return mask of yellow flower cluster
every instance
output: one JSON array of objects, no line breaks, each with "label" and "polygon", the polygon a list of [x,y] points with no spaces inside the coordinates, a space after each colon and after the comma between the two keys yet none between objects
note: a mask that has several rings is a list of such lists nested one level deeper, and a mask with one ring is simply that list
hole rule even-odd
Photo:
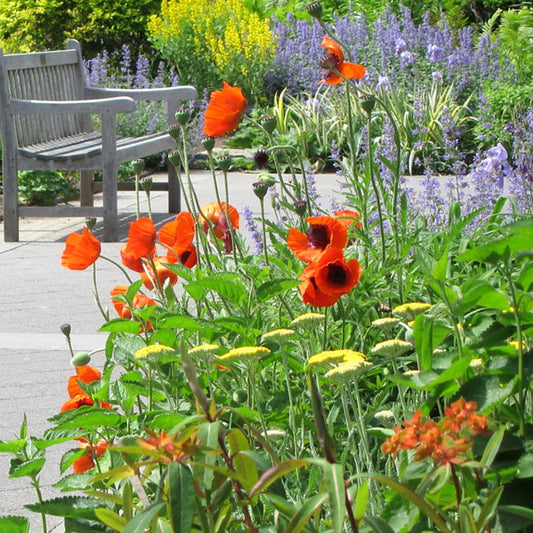
[{"label": "yellow flower cluster", "polygon": [[162,0],[161,15],[151,17],[148,26],[150,36],[162,39],[180,39],[192,41],[199,56],[214,63],[223,76],[231,67],[235,73],[245,76],[249,74],[254,65],[261,64],[273,57],[275,47],[273,35],[268,20],[260,18],[257,13],[251,12],[244,4],[243,0]]}]

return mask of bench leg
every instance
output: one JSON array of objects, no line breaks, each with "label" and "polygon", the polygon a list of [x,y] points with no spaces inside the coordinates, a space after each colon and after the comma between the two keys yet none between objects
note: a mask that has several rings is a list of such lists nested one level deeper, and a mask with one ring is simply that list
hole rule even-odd
[{"label": "bench leg", "polygon": [[80,171],[80,206],[94,206],[93,189],[93,182],[94,172],[92,171],[82,170],[84,171]]},{"label": "bench leg", "polygon": [[103,193],[104,233],[104,242],[116,242],[118,238],[117,216],[118,212],[117,201],[117,183],[118,163],[116,151],[116,117],[114,113],[106,112],[101,115],[102,125],[102,153]]},{"label": "bench leg", "polygon": [[18,203],[18,183],[17,176],[18,174],[16,165],[14,161],[9,159],[6,153],[4,154],[3,169],[4,221],[4,242],[19,242],[19,226]]},{"label": "bench leg", "polygon": [[169,213],[179,213],[181,210],[181,192],[179,183],[177,177],[175,166],[167,160],[168,170],[168,209]]}]

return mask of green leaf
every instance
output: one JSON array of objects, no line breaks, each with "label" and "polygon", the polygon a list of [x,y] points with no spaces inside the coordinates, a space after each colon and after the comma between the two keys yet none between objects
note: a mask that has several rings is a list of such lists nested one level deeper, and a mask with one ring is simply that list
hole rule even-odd
[{"label": "green leaf", "polygon": [[246,481],[244,489],[248,491],[255,485],[259,477],[258,470],[255,461],[250,457],[241,452],[251,450],[248,440],[243,432],[239,428],[235,428],[226,434],[233,463],[235,469]]},{"label": "green leaf", "polygon": [[119,318],[115,318],[117,319],[113,319],[102,326],[98,331],[105,332],[111,332],[115,333],[119,332],[126,333],[136,334],[140,333],[142,328],[140,324],[136,321]]},{"label": "green leaf", "polygon": [[357,493],[354,506],[354,515],[357,520],[362,519],[365,515],[368,504],[369,498],[369,485],[368,480],[364,480],[357,490]]},{"label": "green leaf", "polygon": [[191,470],[183,464],[174,460],[168,466],[167,472],[168,484],[168,497],[169,515],[174,532],[187,533],[191,530],[193,522],[195,505],[195,490],[193,476]]},{"label": "green leaf", "polygon": [[432,317],[422,314],[416,317],[413,329],[413,333],[415,348],[421,364],[422,370],[427,371],[431,370],[432,366],[433,352],[450,332],[450,328],[445,325],[435,321],[435,317]]},{"label": "green leaf", "polygon": [[283,476],[293,471],[309,464],[309,460],[305,459],[293,459],[279,463],[265,472],[263,474],[249,492],[249,498],[252,498],[265,490],[273,483]]},{"label": "green leaf", "polygon": [[257,287],[256,292],[259,303],[263,303],[267,301],[275,296],[293,288],[301,284],[301,281],[288,279],[278,279],[274,280],[268,281]]},{"label": "green leaf", "polygon": [[102,503],[99,499],[80,496],[69,496],[45,501],[41,503],[37,503],[26,506],[28,509],[37,513],[47,514],[55,516],[78,518],[95,519],[94,510],[101,507]]},{"label": "green leaf", "polygon": [[9,475],[10,478],[18,478],[28,476],[33,477],[37,475],[42,469],[46,461],[44,457],[36,459],[20,463],[17,461],[12,461],[10,470]]},{"label": "green leaf", "polygon": [[115,427],[119,427],[126,421],[126,417],[108,409],[91,408],[80,413],[71,420],[59,424],[57,428],[59,430],[81,428],[85,430],[96,429],[102,426]]},{"label": "green leaf", "polygon": [[395,532],[388,523],[384,520],[378,517],[369,516],[365,516],[363,521],[370,525],[372,532],[377,533],[395,533]]},{"label": "green leaf", "polygon": [[122,533],[144,533],[152,521],[159,513],[161,509],[165,506],[165,502],[160,502],[149,507],[140,513],[136,514],[132,520],[124,527]]},{"label": "green leaf", "polygon": [[213,323],[209,321],[182,315],[169,315],[162,317],[158,320],[157,324],[159,328],[178,329],[183,329],[187,331],[214,331],[212,332],[220,331],[220,328],[214,327]]},{"label": "green leaf", "polygon": [[332,518],[332,531],[335,533],[342,533],[345,510],[344,477],[344,473],[342,464],[334,463],[325,460],[321,460],[322,466],[325,475],[325,479],[328,490],[329,499],[331,508]]},{"label": "green leaf", "polygon": [[213,291],[217,293],[223,298],[228,301],[235,304],[241,304],[247,300],[248,296],[248,291],[242,282],[226,279],[219,279],[212,277],[189,283],[183,288],[197,301],[200,301],[206,297],[209,291]]},{"label": "green leaf", "polygon": [[437,509],[436,509],[428,502],[407,486],[385,476],[380,474],[362,474],[363,477],[367,477],[388,486],[400,496],[406,499],[416,506],[423,513],[444,533],[451,533],[450,529],[447,526],[445,521]]},{"label": "green leaf", "polygon": [[468,508],[462,503],[459,508],[459,525],[461,533],[477,533],[475,520],[472,514]]},{"label": "green leaf", "polygon": [[504,437],[505,431],[507,429],[505,425],[499,428],[491,437],[488,442],[484,450],[480,461],[481,465],[485,468],[489,468],[491,466],[497,455]]},{"label": "green leaf", "polygon": [[446,278],[449,260],[449,252],[448,247],[446,247],[441,257],[434,266],[432,270],[432,275],[435,280],[439,282],[444,282]]},{"label": "green leaf", "polygon": [[110,509],[106,508],[100,508],[95,510],[95,513],[98,519],[104,524],[110,527],[116,531],[122,531],[127,524],[126,519],[120,516],[116,513]]},{"label": "green leaf", "polygon": [[514,387],[515,380],[501,377],[494,375],[479,375],[472,378],[461,387],[457,394],[477,403],[479,410],[488,412],[498,404],[502,402],[512,394]]},{"label": "green leaf", "polygon": [[0,518],[0,533],[29,533],[29,522],[27,518],[18,516],[5,516]]},{"label": "green leaf", "polygon": [[478,531],[482,531],[487,530],[497,510],[499,501],[504,489],[503,484],[493,490],[487,499],[480,512],[478,517],[476,526]]},{"label": "green leaf", "polygon": [[297,512],[292,517],[282,533],[298,533],[304,530],[308,524],[310,519],[318,512],[327,499],[327,493],[320,493],[308,499],[298,506]]},{"label": "green leaf", "polygon": [[10,453],[15,454],[21,450],[24,446],[27,440],[24,439],[17,439],[19,440],[5,441],[0,441],[0,453]]}]

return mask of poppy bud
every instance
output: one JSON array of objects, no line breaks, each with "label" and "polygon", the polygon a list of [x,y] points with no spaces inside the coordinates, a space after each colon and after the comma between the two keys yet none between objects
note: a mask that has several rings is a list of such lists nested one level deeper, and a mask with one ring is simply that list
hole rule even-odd
[{"label": "poppy bud", "polygon": [[168,159],[172,164],[176,168],[180,167],[181,163],[181,159],[180,154],[176,151],[175,151],[168,154]]},{"label": "poppy bud", "polygon": [[370,95],[365,95],[363,96],[362,96],[360,101],[362,109],[369,115],[370,115],[375,106],[376,100],[374,96]]},{"label": "poppy bud", "polygon": [[261,181],[259,181],[252,184],[254,194],[260,199],[263,199],[268,191],[269,185],[268,183]]},{"label": "poppy bud", "polygon": [[91,359],[90,354],[86,352],[78,352],[72,357],[71,362],[74,367],[84,366],[88,364],[90,364],[89,363]]},{"label": "poppy bud", "polygon": [[305,200],[301,200],[293,203],[294,211],[300,216],[304,216],[307,212],[307,210],[308,206],[306,201]]},{"label": "poppy bud", "polygon": [[145,168],[145,164],[143,160],[141,159],[136,159],[138,160],[134,160],[131,164],[131,169],[134,175],[138,176],[142,173]]},{"label": "poppy bud", "polygon": [[232,164],[232,160],[231,156],[230,156],[225,155],[218,158],[217,161],[219,168],[224,171],[228,171],[230,168]]},{"label": "poppy bud", "polygon": [[190,113],[186,111],[179,111],[175,113],[175,117],[178,123],[183,126],[185,125],[189,122],[190,118]]},{"label": "poppy bud", "polygon": [[96,218],[94,217],[89,217],[85,219],[85,224],[88,230],[91,231],[93,230],[96,224]]},{"label": "poppy bud", "polygon": [[167,132],[174,140],[177,144],[179,142],[181,133],[181,129],[180,125],[176,124],[171,124],[168,128]]},{"label": "poppy bud", "polygon": [[67,323],[63,324],[60,327],[61,332],[67,337],[69,337],[71,332],[71,325]]},{"label": "poppy bud", "polygon": [[267,115],[262,117],[261,117],[259,121],[261,125],[265,130],[269,134],[273,132],[276,128],[277,124],[276,117],[273,115]]},{"label": "poppy bud", "polygon": [[323,11],[321,3],[317,1],[311,3],[306,6],[306,9],[309,14],[310,15],[318,20],[320,20],[322,16],[322,11]]},{"label": "poppy bud", "polygon": [[201,140],[203,146],[208,153],[210,153],[213,149],[215,145],[215,139],[212,137],[206,137]]},{"label": "poppy bud", "polygon": [[265,173],[261,173],[258,177],[258,181],[260,181],[264,182],[270,187],[271,187],[276,183],[276,179],[271,174]]},{"label": "poppy bud", "polygon": [[239,388],[241,389],[236,389],[232,394],[232,398],[235,403],[240,405],[247,401],[248,397],[247,391],[245,389]]},{"label": "poppy bud", "polygon": [[268,164],[269,156],[268,152],[265,150],[258,150],[254,153],[253,158],[255,165],[259,170],[268,168]]},{"label": "poppy bud", "polygon": [[146,193],[149,193],[151,191],[153,183],[153,181],[151,178],[147,178],[141,181],[141,185],[143,189]]}]

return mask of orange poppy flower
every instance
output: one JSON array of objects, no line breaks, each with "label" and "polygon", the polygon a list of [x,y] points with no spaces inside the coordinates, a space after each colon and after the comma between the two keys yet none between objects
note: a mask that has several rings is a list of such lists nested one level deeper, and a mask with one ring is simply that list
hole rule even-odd
[{"label": "orange poppy flower", "polygon": [[179,261],[186,267],[191,268],[197,264],[197,257],[196,250],[192,243],[194,239],[195,224],[193,216],[190,212],[180,212],[175,220],[166,224],[160,229],[158,238],[161,243],[168,247],[167,256],[167,262],[172,263]]},{"label": "orange poppy flower", "polygon": [[204,127],[203,132],[209,137],[215,137],[222,136],[231,131],[236,129],[246,108],[247,102],[240,88],[231,86],[227,82],[223,81],[223,89],[211,93],[210,100],[206,109],[204,121]]},{"label": "orange poppy flower", "polygon": [[306,262],[317,261],[324,252],[330,248],[344,248],[347,242],[347,232],[345,226],[338,220],[333,217],[325,216],[318,216],[314,217],[308,217],[307,222],[311,225],[305,235],[295,228],[290,228],[288,236],[288,247],[294,252],[297,257]]},{"label": "orange poppy flower", "polygon": [[[112,302],[118,315],[122,318],[131,319],[132,317],[131,309],[127,304],[120,300],[116,299],[116,297],[124,295],[128,291],[128,286],[116,286],[111,292]],[[150,305],[156,305],[155,301],[147,296],[142,294],[136,294],[133,299],[131,308],[136,309]]]},{"label": "orange poppy flower", "polygon": [[[121,248],[120,253],[122,264],[131,270],[140,273],[144,271],[144,263],[141,257],[136,257],[130,253],[126,252],[127,244]],[[153,255],[156,253],[155,246],[151,255]]]},{"label": "orange poppy flower", "polygon": [[317,262],[309,264],[304,270],[300,278],[303,282],[299,288],[304,303],[308,303],[316,307],[325,307],[333,305],[344,294],[350,292],[360,279],[361,271],[360,266],[357,260],[353,259],[347,262],[344,257],[342,250],[338,248],[330,248],[324,252]]},{"label": "orange poppy flower", "polygon": [[124,252],[137,259],[143,257],[153,254],[156,240],[156,229],[152,220],[147,217],[142,217],[135,221],[130,223],[130,228],[128,234],[128,239]]},{"label": "orange poppy flower", "polygon": [[74,398],[76,396],[86,394],[80,386],[78,382],[82,382],[88,384],[101,379],[101,374],[99,370],[95,368],[88,365],[84,365],[76,367],[77,375],[70,377],[67,388],[70,398]]},{"label": "orange poppy flower", "polygon": [[350,226],[354,225],[359,228],[363,227],[357,219],[361,216],[358,212],[351,210],[343,210],[335,212],[333,216],[342,224],[344,225],[347,230]]},{"label": "orange poppy flower", "polygon": [[79,449],[85,449],[86,453],[73,462],[73,467],[74,473],[82,473],[87,471],[95,466],[95,458],[101,457],[109,445],[103,438],[95,445],[90,445],[89,443],[85,442],[79,445]]},{"label": "orange poppy flower", "polygon": [[[178,279],[177,275],[166,267],[164,263],[167,263],[166,257],[156,257],[152,259],[155,266],[155,274],[159,281],[159,286],[163,286],[166,280],[168,279],[170,284],[175,285]],[[145,272],[141,273],[141,277],[146,288],[153,291],[155,279],[154,273],[151,264],[146,264]]]},{"label": "orange poppy flower", "polygon": [[[228,230],[226,220],[226,202],[211,202],[200,209],[199,222],[201,223],[205,233],[207,233],[209,229],[209,221],[213,228],[215,236],[222,239]],[[239,214],[236,208],[228,204],[228,214],[232,228],[239,229]]]},{"label": "orange poppy flower", "polygon": [[84,270],[94,263],[100,255],[101,251],[101,243],[85,226],[81,234],[77,233],[72,233],[67,237],[64,250],[61,259],[61,265],[66,268],[73,270]]},{"label": "orange poppy flower", "polygon": [[87,394],[83,393],[73,397],[62,405],[60,412],[63,412],[68,410],[77,409],[84,405],[94,405],[94,402]]},{"label": "orange poppy flower", "polygon": [[327,83],[332,85],[336,85],[342,82],[346,79],[360,79],[364,77],[366,73],[365,67],[361,65],[344,61],[344,55],[341,46],[328,36],[324,36],[321,46],[327,50],[328,54],[322,62],[322,65],[325,71],[323,79],[318,83]]}]

